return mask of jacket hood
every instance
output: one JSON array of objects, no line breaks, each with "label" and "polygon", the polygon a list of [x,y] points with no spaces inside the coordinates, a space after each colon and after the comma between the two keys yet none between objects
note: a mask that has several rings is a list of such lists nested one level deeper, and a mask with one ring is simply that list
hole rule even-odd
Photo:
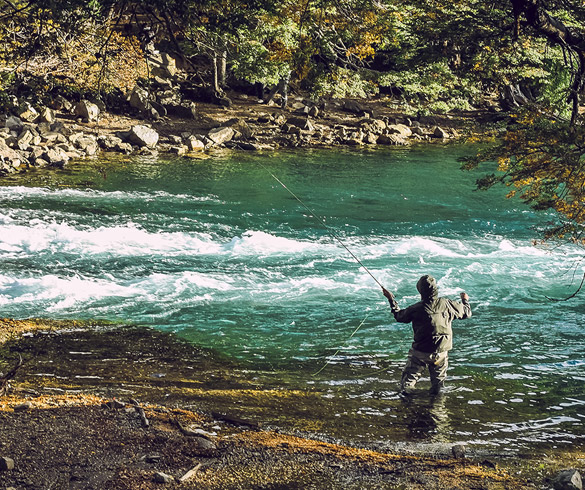
[{"label": "jacket hood", "polygon": [[423,275],[417,283],[417,289],[421,295],[422,300],[435,299],[438,295],[438,287],[435,278],[429,275]]}]

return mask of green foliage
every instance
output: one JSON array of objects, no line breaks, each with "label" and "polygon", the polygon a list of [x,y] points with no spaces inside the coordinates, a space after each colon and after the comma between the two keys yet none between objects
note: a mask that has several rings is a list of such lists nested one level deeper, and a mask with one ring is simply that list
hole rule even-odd
[{"label": "green foliage", "polygon": [[372,73],[365,70],[358,71],[340,67],[336,67],[330,72],[321,74],[314,79],[314,91],[317,96],[329,96],[334,98],[355,97],[367,98],[378,93],[379,87],[372,78]]},{"label": "green foliage", "polygon": [[456,76],[445,62],[436,62],[415,70],[395,72],[388,72],[380,75],[378,79],[380,86],[390,88],[407,104],[415,107],[417,111],[422,111],[426,113],[445,113],[455,109],[470,109],[470,101],[482,95],[472,80]]}]

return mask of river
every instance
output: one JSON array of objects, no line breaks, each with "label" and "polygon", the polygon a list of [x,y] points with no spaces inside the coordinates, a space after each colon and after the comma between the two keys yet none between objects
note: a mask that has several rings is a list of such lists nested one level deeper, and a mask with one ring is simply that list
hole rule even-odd
[{"label": "river", "polygon": [[[343,400],[330,415],[332,420],[360,420],[359,430],[342,430],[336,435],[358,437],[369,443],[382,441],[461,442],[506,452],[545,448],[582,447],[585,440],[585,357],[582,294],[565,303],[548,300],[569,296],[578,286],[584,270],[582,248],[568,245],[533,245],[539,230],[552,216],[534,212],[517,200],[504,200],[506,189],[476,192],[473,183],[480,173],[460,172],[457,158],[474,150],[463,146],[432,146],[370,151],[302,151],[260,155],[228,153],[200,159],[139,157],[77,162],[64,170],[36,172],[6,179],[0,190],[0,315],[8,317],[96,318],[150,326],[167,331],[241,363],[248,376],[266,384],[316,391],[324,398]],[[474,317],[454,323],[455,347],[451,353],[448,391],[440,400],[431,400],[425,392],[429,381],[422,378],[419,395],[407,404],[397,396],[398,379],[411,339],[411,327],[394,323],[376,280],[394,292],[402,308],[417,301],[416,280],[426,272],[436,277],[442,294],[457,300],[459,291],[469,292]]]}]

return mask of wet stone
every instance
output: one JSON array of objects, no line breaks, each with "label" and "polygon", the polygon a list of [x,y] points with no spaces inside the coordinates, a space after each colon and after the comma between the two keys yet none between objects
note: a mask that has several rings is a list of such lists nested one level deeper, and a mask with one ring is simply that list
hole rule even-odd
[{"label": "wet stone", "polygon": [[555,490],[583,490],[583,485],[581,476],[579,472],[575,469],[569,469],[561,471],[553,480],[553,485]]},{"label": "wet stone", "polygon": [[14,460],[8,457],[0,457],[0,471],[8,471],[13,470],[15,466],[14,461]]}]

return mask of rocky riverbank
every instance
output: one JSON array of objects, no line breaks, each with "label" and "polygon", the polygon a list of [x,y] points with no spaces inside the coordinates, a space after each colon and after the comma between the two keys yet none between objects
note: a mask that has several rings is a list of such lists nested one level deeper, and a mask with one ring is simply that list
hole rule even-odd
[{"label": "rocky riverbank", "polygon": [[[560,469],[583,464],[582,454],[535,455],[531,458],[479,457],[458,444],[442,455],[392,452],[353,447],[325,439],[323,434],[310,435],[311,417],[304,422],[304,438],[285,424],[274,423],[291,404],[314,406],[310,394],[298,391],[266,389],[247,379],[232,379],[235,366],[170,335],[146,329],[86,323],[0,319],[0,370],[8,374],[5,394],[0,397],[0,488],[131,489],[178,488],[232,489],[271,488],[360,489],[364,488],[445,489],[501,489],[576,488],[560,479],[578,481],[576,472],[559,474]],[[260,419],[253,407],[267,406],[267,414]]]},{"label": "rocky riverbank", "polygon": [[313,100],[299,94],[290,98],[285,108],[275,104],[276,98],[268,103],[242,91],[216,96],[192,81],[189,75],[178,70],[171,58],[161,56],[148,81],[143,81],[129,93],[104,100],[95,97],[66,94],[57,88],[47,93],[39,92],[38,83],[21,84],[11,95],[5,97],[0,107],[0,175],[23,171],[31,167],[64,166],[72,159],[97,156],[100,152],[135,153],[165,153],[187,157],[218,148],[252,151],[299,147],[406,145],[418,142],[442,142],[464,138],[478,132],[483,133],[490,124],[504,117],[496,103],[490,103],[480,110],[443,115],[410,117],[400,112],[389,97],[366,100],[343,99]]}]

